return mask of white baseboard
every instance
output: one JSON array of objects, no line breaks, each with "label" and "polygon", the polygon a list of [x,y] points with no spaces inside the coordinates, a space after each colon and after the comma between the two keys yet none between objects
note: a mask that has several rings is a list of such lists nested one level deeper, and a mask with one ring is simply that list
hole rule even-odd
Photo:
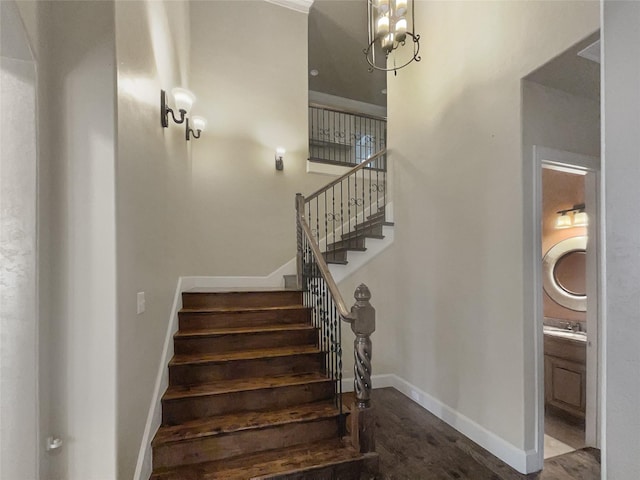
[{"label": "white baseboard", "polygon": [[134,480],[146,480],[151,476],[152,470],[152,453],[151,442],[155,433],[161,424],[162,418],[162,411],[161,398],[168,385],[168,364],[174,353],[173,335],[178,329],[178,313],[182,306],[182,292],[189,288],[186,284],[182,276],[178,280],[171,311],[169,318],[162,355],[161,357],[152,399],[142,439],[135,471],[134,476]]},{"label": "white baseboard", "polygon": [[[373,388],[393,387],[434,415],[519,472],[524,474],[539,471],[542,467],[539,463],[539,457],[534,450],[525,451],[520,449],[487,429],[428,394],[406,380],[394,374],[372,375]],[[353,391],[353,378],[342,379],[343,388],[345,392]]]},{"label": "white baseboard", "polygon": [[182,277],[184,292],[193,288],[245,288],[284,287],[284,275],[296,274],[296,261],[295,257],[286,263],[267,276],[198,276]]}]

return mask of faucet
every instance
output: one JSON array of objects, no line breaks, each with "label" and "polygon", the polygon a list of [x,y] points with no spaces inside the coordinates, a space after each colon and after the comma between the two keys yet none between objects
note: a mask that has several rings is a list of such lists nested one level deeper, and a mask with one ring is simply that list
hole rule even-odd
[{"label": "faucet", "polygon": [[580,322],[575,321],[577,322],[567,322],[566,325],[566,329],[571,331],[574,332],[580,332],[581,330],[581,326]]}]

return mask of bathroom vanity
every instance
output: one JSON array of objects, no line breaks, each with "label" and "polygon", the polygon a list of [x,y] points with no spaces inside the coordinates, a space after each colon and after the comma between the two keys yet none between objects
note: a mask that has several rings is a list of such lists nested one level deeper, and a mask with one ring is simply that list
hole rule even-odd
[{"label": "bathroom vanity", "polygon": [[558,409],[580,419],[585,419],[586,403],[586,334],[582,332],[574,332],[570,330],[544,326],[544,357],[545,379],[545,405]]}]

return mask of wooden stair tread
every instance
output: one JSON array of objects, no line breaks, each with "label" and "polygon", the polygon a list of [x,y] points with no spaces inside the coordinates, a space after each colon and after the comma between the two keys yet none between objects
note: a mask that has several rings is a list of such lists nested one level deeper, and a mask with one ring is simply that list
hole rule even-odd
[{"label": "wooden stair tread", "polygon": [[255,412],[253,411],[230,414],[195,420],[172,426],[160,426],[152,442],[152,446],[226,434],[247,430],[258,429],[285,424],[306,422],[339,416],[339,411],[332,400],[300,405],[277,410]]},{"label": "wooden stair tread", "polygon": [[246,334],[272,332],[298,331],[303,330],[313,330],[316,328],[307,323],[292,323],[290,324],[255,326],[207,328],[201,329],[180,329],[173,337],[177,339],[184,338],[191,338],[210,337],[237,334]]},{"label": "wooden stair tread", "polygon": [[263,452],[255,454],[245,455],[220,461],[202,463],[178,468],[160,469],[154,472],[150,480],[242,480],[265,477],[275,474],[296,473],[342,463],[361,460],[364,456],[352,448],[342,444],[341,439],[336,439]]},{"label": "wooden stair tread", "polygon": [[309,309],[301,304],[295,304],[293,305],[275,306],[253,307],[207,307],[185,308],[180,309],[180,313],[234,313],[236,312],[241,313],[286,310],[290,310]]},{"label": "wooden stair tread", "polygon": [[302,345],[300,346],[292,346],[232,352],[200,354],[185,354],[175,355],[168,364],[171,366],[184,365],[203,364],[239,360],[243,360],[263,358],[270,358],[305,354],[322,353],[315,345]]},{"label": "wooden stair tread", "polygon": [[355,224],[355,229],[366,228],[379,225],[386,226],[394,226],[394,223],[392,222],[385,221],[384,216],[376,216],[365,221]]},{"label": "wooden stair tread", "polygon": [[333,381],[323,374],[318,372],[309,373],[282,375],[268,377],[225,380],[203,384],[184,386],[170,386],[163,396],[163,400],[166,401],[191,397],[195,397],[262,389],[294,385],[300,385],[313,383],[330,382]]},{"label": "wooden stair tread", "polygon": [[324,254],[339,253],[351,251],[359,251],[363,252],[367,250],[367,248],[365,247],[342,247],[332,248],[330,243],[325,252],[323,252]]}]

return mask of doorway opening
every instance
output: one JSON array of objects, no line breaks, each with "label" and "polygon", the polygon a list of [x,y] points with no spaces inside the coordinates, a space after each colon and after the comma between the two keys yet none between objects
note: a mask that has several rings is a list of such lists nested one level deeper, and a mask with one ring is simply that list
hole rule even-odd
[{"label": "doorway opening", "polygon": [[[588,334],[593,346],[593,336],[589,334],[589,306],[587,300],[590,280],[598,274],[593,270],[591,258],[596,250],[596,242],[589,238],[589,221],[596,223],[593,213],[593,202],[597,199],[596,185],[592,177],[598,174],[583,167],[579,168],[558,165],[542,158],[541,163],[542,206],[541,219],[542,294],[544,375],[544,459],[555,457],[587,446],[586,431],[587,382],[588,378],[587,353],[587,342]],[[566,152],[547,153],[546,157],[568,157]]]},{"label": "doorway opening", "polygon": [[525,281],[530,308],[525,312],[531,352],[531,403],[533,414],[530,425],[531,471],[542,469],[546,459],[584,448],[600,446],[599,393],[601,389],[601,350],[599,346],[599,299],[601,295],[599,188],[600,178],[600,88],[599,31],[559,55],[523,79],[523,145],[525,172],[525,235],[529,238]]}]

